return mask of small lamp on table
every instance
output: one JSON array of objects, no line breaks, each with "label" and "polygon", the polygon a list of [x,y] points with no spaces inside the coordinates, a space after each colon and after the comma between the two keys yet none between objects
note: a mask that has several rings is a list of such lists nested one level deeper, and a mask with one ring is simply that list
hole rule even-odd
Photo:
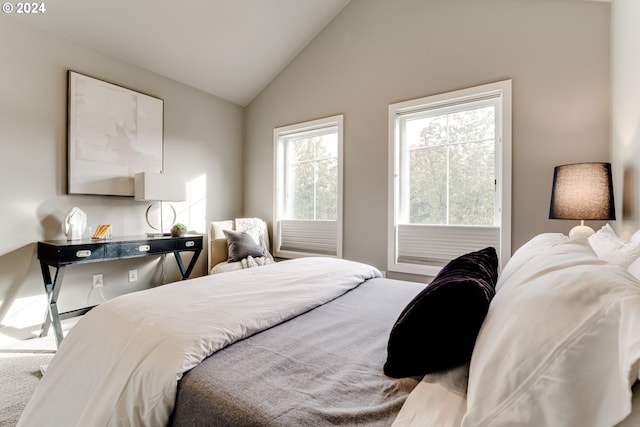
[{"label": "small lamp on table", "polygon": [[[174,176],[162,173],[142,172],[135,174],[134,180],[134,199],[140,201],[150,201],[154,202],[147,208],[146,215],[147,224],[153,229],[159,230],[159,233],[146,233],[150,237],[164,236],[164,202],[178,201],[182,201],[186,200],[186,184],[184,180]],[[151,209],[157,202],[159,204],[160,218],[160,228],[153,226],[149,217]],[[171,210],[173,217],[171,224],[175,223],[176,217],[176,212],[172,205],[168,204]]]},{"label": "small lamp on table", "polygon": [[560,219],[581,220],[581,225],[574,227],[569,234],[570,239],[584,238],[594,234],[594,229],[584,225],[584,220],[615,220],[615,211],[611,167],[611,163],[580,163],[555,166],[549,214],[549,219]]}]

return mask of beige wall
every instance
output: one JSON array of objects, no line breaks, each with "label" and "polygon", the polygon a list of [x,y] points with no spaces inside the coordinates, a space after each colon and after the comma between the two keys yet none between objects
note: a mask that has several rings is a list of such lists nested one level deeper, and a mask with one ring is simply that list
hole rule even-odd
[{"label": "beige wall", "polygon": [[612,26],[611,61],[612,99],[611,142],[616,208],[619,218],[622,222],[617,231],[627,238],[640,227],[640,60],[640,29],[638,25],[640,18],[640,3],[636,0],[616,0],[612,2],[611,19]]},{"label": "beige wall", "polygon": [[341,113],[345,115],[344,257],[386,268],[387,236],[387,107],[391,103],[509,78],[513,79],[513,189],[512,248],[516,249],[535,234],[548,231],[568,231],[573,223],[547,220],[553,167],[558,164],[586,161],[607,161],[609,157],[609,3],[552,0],[353,0],[338,16],[247,108],[246,120],[244,205],[247,213],[272,219],[273,142],[271,133],[274,127]]},{"label": "beige wall", "polygon": [[[46,306],[35,248],[37,240],[62,238],[59,225],[73,205],[87,211],[90,227],[103,222],[113,223],[117,234],[138,234],[143,228],[144,205],[127,198],[65,195],[67,69],[72,69],[165,99],[165,170],[193,179],[206,174],[206,221],[250,214],[272,221],[272,128],[340,113],[345,114],[345,156],[344,257],[386,268],[387,186],[387,107],[391,103],[508,78],[513,79],[513,249],[541,231],[568,231],[571,223],[546,220],[553,166],[566,162],[608,160],[609,151],[609,3],[562,0],[352,0],[343,11],[244,111],[239,107],[157,75],[95,53],[75,42],[48,35],[2,15],[0,20],[0,88],[0,143],[5,150],[0,159],[0,209],[4,226],[0,244],[0,326],[3,333],[21,334],[39,325]],[[62,310],[102,301],[100,295],[90,287],[92,273],[104,273],[106,297],[160,283],[163,269],[157,258],[71,267],[67,271],[60,303]],[[174,260],[167,256],[164,281],[178,278]],[[616,0],[621,21],[634,5],[634,0]],[[139,269],[140,280],[135,285],[126,283],[126,270]],[[629,113],[629,132],[635,137],[635,117]],[[195,273],[204,272],[205,253]],[[630,91],[626,103],[639,99]],[[627,42],[625,49],[638,48]]]},{"label": "beige wall", "polygon": [[[0,103],[0,141],[3,151],[0,161],[0,210],[2,218],[2,231],[0,241],[0,325],[2,333],[21,335],[33,325],[38,326],[44,315],[46,304],[35,244],[39,240],[64,238],[60,226],[71,207],[78,206],[88,214],[88,225],[93,228],[100,223],[113,223],[115,235],[135,235],[148,231],[144,222],[145,203],[135,202],[132,198],[66,195],[66,145],[67,70],[70,69],[153,95],[164,99],[164,168],[169,173],[181,175],[190,180],[207,175],[203,214],[210,220],[235,216],[242,213],[242,146],[244,110],[240,107],[171,80],[95,53],[75,43],[33,29],[6,16],[0,16]],[[161,282],[161,259],[150,257],[143,259],[69,267],[65,274],[64,286],[59,302],[62,311],[103,301],[98,292],[91,289],[92,273],[104,273],[104,295],[109,298],[124,292],[144,288]],[[176,264],[172,256],[166,256],[165,282],[178,279]],[[127,269],[139,269],[139,282],[127,283]],[[203,274],[206,257],[204,252],[195,271],[196,276]]]}]

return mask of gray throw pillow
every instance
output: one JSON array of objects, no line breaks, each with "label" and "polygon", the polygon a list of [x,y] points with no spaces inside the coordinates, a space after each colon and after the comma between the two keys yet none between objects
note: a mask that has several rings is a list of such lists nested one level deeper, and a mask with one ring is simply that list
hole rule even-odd
[{"label": "gray throw pillow", "polygon": [[227,230],[223,230],[227,240],[228,256],[227,262],[237,262],[249,256],[256,257],[264,257],[264,250],[262,246],[256,243],[252,236],[245,232]]}]

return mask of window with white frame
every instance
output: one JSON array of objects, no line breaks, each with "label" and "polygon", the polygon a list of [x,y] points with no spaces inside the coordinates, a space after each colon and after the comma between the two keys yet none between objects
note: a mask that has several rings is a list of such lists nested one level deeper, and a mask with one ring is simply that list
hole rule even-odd
[{"label": "window with white frame", "polygon": [[389,147],[390,151],[389,180],[389,228],[388,269],[392,271],[428,275],[434,275],[449,261],[465,253],[491,246],[496,248],[502,266],[510,256],[511,130],[511,80],[500,82],[389,105]]},{"label": "window with white frame", "polygon": [[326,118],[278,128],[274,130],[275,161],[274,210],[274,256],[286,258],[320,255],[342,257],[342,165],[343,115],[338,115]]}]

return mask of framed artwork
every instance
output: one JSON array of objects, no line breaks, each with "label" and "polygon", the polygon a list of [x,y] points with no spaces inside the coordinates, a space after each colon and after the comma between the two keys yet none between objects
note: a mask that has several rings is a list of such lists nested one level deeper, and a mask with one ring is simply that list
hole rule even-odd
[{"label": "framed artwork", "polygon": [[139,172],[161,172],[163,163],[163,100],[71,71],[68,72],[68,194],[82,194],[128,196],[134,196],[134,175]]}]

